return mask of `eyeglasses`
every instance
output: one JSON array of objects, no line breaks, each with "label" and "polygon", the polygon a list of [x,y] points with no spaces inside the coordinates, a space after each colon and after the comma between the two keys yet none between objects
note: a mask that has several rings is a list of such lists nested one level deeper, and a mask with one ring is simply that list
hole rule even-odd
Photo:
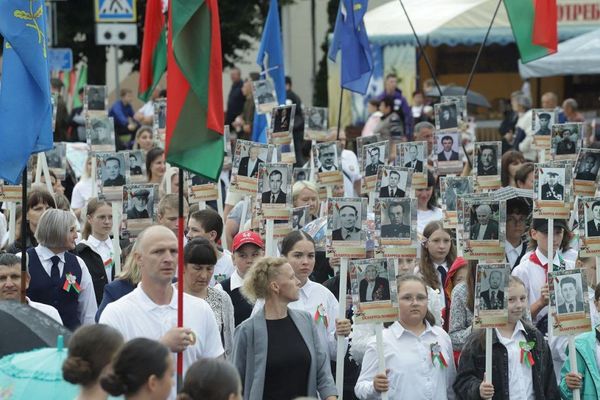
[{"label": "eyeglasses", "polygon": [[428,299],[429,298],[425,295],[421,295],[413,296],[409,295],[405,295],[401,297],[400,296],[400,301],[408,303],[412,303],[415,302],[421,304],[426,303]]}]

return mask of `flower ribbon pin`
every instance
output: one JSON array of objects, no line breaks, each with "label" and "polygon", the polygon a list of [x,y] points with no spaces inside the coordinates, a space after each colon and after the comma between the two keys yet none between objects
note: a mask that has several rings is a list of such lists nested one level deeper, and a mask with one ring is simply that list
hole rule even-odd
[{"label": "flower ribbon pin", "polygon": [[437,342],[430,344],[432,362],[435,366],[435,360],[437,359],[439,363],[440,367],[447,368],[448,364],[444,357],[444,356],[441,350],[441,347]]},{"label": "flower ribbon pin", "polygon": [[80,293],[81,289],[81,288],[76,278],[73,274],[67,272],[63,288],[64,291],[69,292],[72,288],[78,293]]},{"label": "flower ribbon pin", "polygon": [[535,362],[531,353],[531,349],[535,348],[535,341],[525,342],[527,341],[520,341],[519,344],[520,349],[521,347],[520,358],[520,362],[525,364],[531,367],[535,364]]},{"label": "flower ribbon pin", "polygon": [[324,307],[321,303],[317,308],[314,316],[314,320],[317,324],[320,321],[322,321],[325,327],[328,328],[328,318]]}]

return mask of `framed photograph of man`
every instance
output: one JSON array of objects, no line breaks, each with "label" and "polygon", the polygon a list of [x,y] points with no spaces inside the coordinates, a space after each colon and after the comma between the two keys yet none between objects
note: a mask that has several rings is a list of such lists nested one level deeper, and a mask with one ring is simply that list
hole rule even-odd
[{"label": "framed photograph of man", "polygon": [[440,131],[451,130],[458,130],[459,127],[460,117],[458,110],[458,104],[454,102],[449,102],[445,103],[439,103],[434,105],[434,114],[435,120],[436,130]]},{"label": "framed photograph of man", "polygon": [[600,197],[579,197],[577,202],[579,237],[579,254],[583,257],[600,257]]},{"label": "framed photograph of man", "polygon": [[269,79],[260,79],[262,80],[252,81],[252,89],[256,112],[259,114],[266,114],[271,112],[273,108],[279,106],[277,99],[273,82]]},{"label": "framed photograph of man", "polygon": [[449,131],[447,132],[439,132],[435,134],[436,145],[434,149],[434,166],[440,175],[444,175],[461,173],[463,169],[463,152],[460,140],[462,135],[457,131]]},{"label": "framed photograph of man", "polygon": [[360,258],[365,256],[366,248],[367,198],[352,198],[334,197],[327,200],[327,252],[328,256],[339,257]]},{"label": "framed photograph of man", "polygon": [[58,180],[64,180],[66,176],[67,161],[66,154],[66,143],[62,142],[58,142],[53,144],[53,149],[45,152],[47,164],[50,171],[52,171],[56,176]]},{"label": "framed photograph of man", "polygon": [[309,211],[311,206],[304,206],[302,207],[293,208],[292,211],[290,220],[291,226],[291,230],[302,230],[307,223],[310,222],[310,215]]},{"label": "framed photograph of man", "polygon": [[86,85],[84,89],[84,102],[85,114],[89,116],[94,115],[106,115],[108,103],[107,102],[107,90],[106,86],[94,85]]},{"label": "framed photograph of man", "polygon": [[580,123],[567,123],[563,124],[553,124],[551,131],[551,152],[554,160],[576,160],[583,138],[583,133],[584,125]]},{"label": "framed photograph of man", "polygon": [[548,286],[550,301],[550,308],[549,312],[553,315],[553,324],[551,333],[557,336],[574,335],[581,333],[588,332],[592,330],[588,298],[586,276],[581,269],[573,269],[569,270],[556,270],[548,273]]},{"label": "framed photograph of man", "polygon": [[143,230],[147,227],[153,224],[153,220],[156,214],[156,210],[159,198],[158,191],[158,185],[145,183],[143,184],[128,184],[124,185],[122,194],[123,198],[123,203],[124,229],[130,238],[135,238]]},{"label": "framed photograph of man", "polygon": [[483,328],[502,327],[508,323],[508,295],[510,271],[510,265],[507,263],[480,263],[477,265],[475,289],[473,327],[478,329]]},{"label": "framed photograph of man", "polygon": [[550,149],[551,143],[552,126],[556,121],[556,112],[552,109],[532,109],[532,127],[534,134],[534,143],[537,149],[540,150]]},{"label": "framed photograph of man", "polygon": [[363,178],[362,181],[361,188],[362,194],[367,194],[375,189],[379,169],[387,164],[389,143],[388,141],[380,141],[382,142],[377,142],[363,146],[363,152],[361,168]]},{"label": "framed photograph of man", "polygon": [[395,257],[412,258],[416,257],[416,246],[411,246],[417,241],[416,222],[416,200],[409,198],[381,198],[375,200],[374,208],[375,220],[375,234],[378,245],[375,251],[375,257]]},{"label": "framed photograph of man", "polygon": [[126,171],[127,167],[125,158],[126,154],[123,152],[97,152],[95,154],[97,162],[96,174],[96,179],[99,186],[99,192],[107,201],[122,201],[122,188],[126,183]]},{"label": "framed photograph of man", "polygon": [[165,98],[161,98],[154,101],[154,113],[153,122],[154,140],[157,145],[164,148],[166,136],[166,121],[167,103]]},{"label": "framed photograph of man", "polygon": [[217,201],[219,197],[218,194],[218,188],[216,183],[201,176],[189,172],[187,181],[188,187],[188,201],[190,204],[200,202]]},{"label": "framed photograph of man", "polygon": [[475,191],[488,191],[497,189],[501,187],[501,176],[500,172],[501,168],[501,159],[502,155],[501,148],[501,142],[497,141],[492,142],[476,142],[474,148],[476,161],[473,170],[475,177]]},{"label": "framed photograph of man", "polygon": [[290,144],[292,141],[292,132],[294,124],[294,120],[296,105],[292,103],[291,105],[279,106],[272,109],[271,116],[271,125],[268,131],[269,137],[269,143],[276,145],[281,145]]},{"label": "framed photograph of man", "polygon": [[350,287],[354,308],[354,321],[357,323],[381,323],[395,321],[398,319],[398,301],[395,269],[391,260],[384,258],[375,259],[352,260],[349,263]]},{"label": "framed photograph of man", "polygon": [[414,173],[424,174],[427,163],[427,143],[424,141],[417,141],[419,142],[397,143],[397,153],[396,165],[413,169]]},{"label": "framed photograph of man", "polygon": [[292,168],[289,164],[281,163],[263,163],[259,170],[257,199],[259,206],[261,215],[266,219],[285,220],[289,218],[289,211],[292,207],[291,191],[292,185]]},{"label": "framed photograph of man", "polygon": [[324,107],[305,107],[303,108],[305,126],[304,133],[304,140],[314,140],[318,142],[327,140],[328,136],[328,109]]},{"label": "framed photograph of man", "polygon": [[445,228],[452,229],[457,228],[457,199],[462,196],[473,193],[474,189],[474,181],[473,176],[453,176],[440,177],[440,188],[442,204],[442,209],[444,216],[443,223]]},{"label": "framed photograph of man", "polygon": [[143,183],[147,181],[146,173],[145,156],[144,152],[141,150],[133,150],[125,152],[126,167],[127,166],[126,172],[126,177],[127,183]]},{"label": "framed photograph of man", "polygon": [[341,165],[341,152],[342,150],[340,142],[335,141],[333,142],[327,142],[315,143],[312,148],[313,154],[313,159],[315,163],[316,175],[316,180],[320,185],[325,186],[343,185],[343,175]]},{"label": "framed photograph of man", "polygon": [[463,130],[461,126],[465,124],[468,118],[467,96],[463,95],[457,96],[444,96],[446,95],[440,97],[440,103],[444,104],[447,103],[457,103],[457,113],[459,116],[459,130]]},{"label": "framed photograph of man", "polygon": [[570,215],[572,165],[564,162],[552,162],[554,163],[534,164],[534,201],[533,218],[549,218],[568,219]]},{"label": "framed photograph of man", "polygon": [[258,180],[258,176],[260,164],[270,162],[275,146],[238,139],[236,142],[236,146],[233,157],[232,176],[230,191],[235,193],[246,194],[252,196],[256,195]]},{"label": "framed photograph of man", "polygon": [[87,144],[92,152],[98,151],[103,152],[112,152],[116,151],[115,142],[114,122],[112,117],[102,116],[95,117],[86,118],[86,126]]},{"label": "framed photograph of man", "polygon": [[404,198],[409,196],[410,192],[412,176],[410,168],[395,166],[383,166],[379,171],[377,178],[376,185],[374,189],[380,198]]},{"label": "framed photograph of man", "polygon": [[310,168],[306,168],[294,167],[293,170],[293,182],[295,183],[297,182],[310,180]]},{"label": "framed photograph of man", "polygon": [[464,220],[463,220],[465,243],[464,251],[465,259],[475,259],[479,260],[484,259],[490,261],[503,261],[505,256],[504,247],[506,235],[506,203],[502,201],[494,199],[483,200],[479,197],[470,198],[468,197],[463,200],[463,210]]},{"label": "framed photograph of man", "polygon": [[362,158],[363,154],[363,147],[366,145],[372,144],[381,141],[381,138],[379,134],[373,134],[375,135],[367,136],[360,136],[356,137],[356,153],[359,165],[363,164]]},{"label": "framed photograph of man", "polygon": [[594,196],[595,194],[599,179],[598,179],[600,167],[600,149],[594,149],[584,148],[579,151],[575,165],[574,172],[574,191],[576,195],[585,196]]}]

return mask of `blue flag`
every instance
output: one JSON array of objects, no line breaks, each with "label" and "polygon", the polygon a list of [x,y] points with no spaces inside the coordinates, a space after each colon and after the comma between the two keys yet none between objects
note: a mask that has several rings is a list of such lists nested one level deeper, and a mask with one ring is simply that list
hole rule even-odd
[{"label": "blue flag", "polygon": [[46,20],[44,0],[1,0],[0,5],[0,34],[4,37],[3,70],[0,91],[0,154],[0,177],[11,183],[20,182],[20,176],[31,154],[52,149],[53,144],[52,123],[52,112],[46,29]]},{"label": "blue flag", "polygon": [[[286,98],[285,75],[284,60],[281,34],[279,13],[277,0],[270,0],[269,10],[263,30],[262,37],[257,58],[257,62],[263,73],[264,78],[269,78],[273,81],[276,93],[277,100],[280,105],[285,104]],[[267,143],[267,121],[265,115],[259,115],[255,113],[255,117],[253,123],[253,131],[252,140],[258,142]]]},{"label": "blue flag", "polygon": [[368,86],[373,70],[373,60],[363,19],[368,7],[368,0],[341,0],[338,11],[331,45],[328,53],[328,57],[335,62],[338,51],[341,50],[341,86],[346,89],[362,94],[367,92]]}]

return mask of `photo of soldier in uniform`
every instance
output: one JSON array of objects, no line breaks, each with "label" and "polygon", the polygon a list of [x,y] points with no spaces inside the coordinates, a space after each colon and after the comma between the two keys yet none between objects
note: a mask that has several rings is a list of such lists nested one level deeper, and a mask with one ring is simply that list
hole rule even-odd
[{"label": "photo of soldier in uniform", "polygon": [[87,111],[102,111],[106,109],[106,104],[105,100],[106,96],[106,86],[86,86],[85,91],[87,102]]},{"label": "photo of soldier in uniform", "polygon": [[579,180],[592,181],[596,181],[597,176],[600,168],[600,153],[595,153],[586,151],[582,151],[579,156],[576,167],[576,172],[575,179]]},{"label": "photo of soldier in uniform", "polygon": [[533,128],[535,135],[542,136],[547,136],[551,135],[551,127],[554,123],[554,113],[547,110],[539,109],[533,110]]},{"label": "photo of soldier in uniform", "polygon": [[540,185],[538,194],[538,198],[542,200],[559,201],[565,201],[564,192],[564,169],[544,169],[541,174]]},{"label": "photo of soldier in uniform", "polygon": [[379,167],[385,165],[386,151],[386,145],[368,145],[364,147],[364,152],[366,156],[364,171],[366,176],[372,176],[377,175]]},{"label": "photo of soldier in uniform", "polygon": [[[383,238],[410,238],[411,231],[410,226],[410,202],[402,202],[392,200],[392,201],[387,202],[387,210],[381,214],[387,214],[387,221],[382,215],[381,236]],[[408,220],[408,224],[404,223]]]},{"label": "photo of soldier in uniform", "polygon": [[380,276],[378,268],[376,264],[370,264],[365,269],[364,274],[364,278],[360,280],[359,287],[359,295],[361,303],[376,301],[381,301],[390,300],[390,287],[389,280],[385,277]]},{"label": "photo of soldier in uniform", "polygon": [[104,164],[102,167],[101,175],[102,179],[102,186],[107,187],[122,186],[126,183],[125,180],[125,168],[124,153],[116,153],[112,156],[108,157],[104,159]]},{"label": "photo of soldier in uniform", "polygon": [[140,189],[132,192],[131,193],[128,200],[127,217],[129,219],[145,219],[153,217],[152,213],[153,211],[152,207],[148,206],[153,203],[150,200],[151,192],[146,189]]}]

